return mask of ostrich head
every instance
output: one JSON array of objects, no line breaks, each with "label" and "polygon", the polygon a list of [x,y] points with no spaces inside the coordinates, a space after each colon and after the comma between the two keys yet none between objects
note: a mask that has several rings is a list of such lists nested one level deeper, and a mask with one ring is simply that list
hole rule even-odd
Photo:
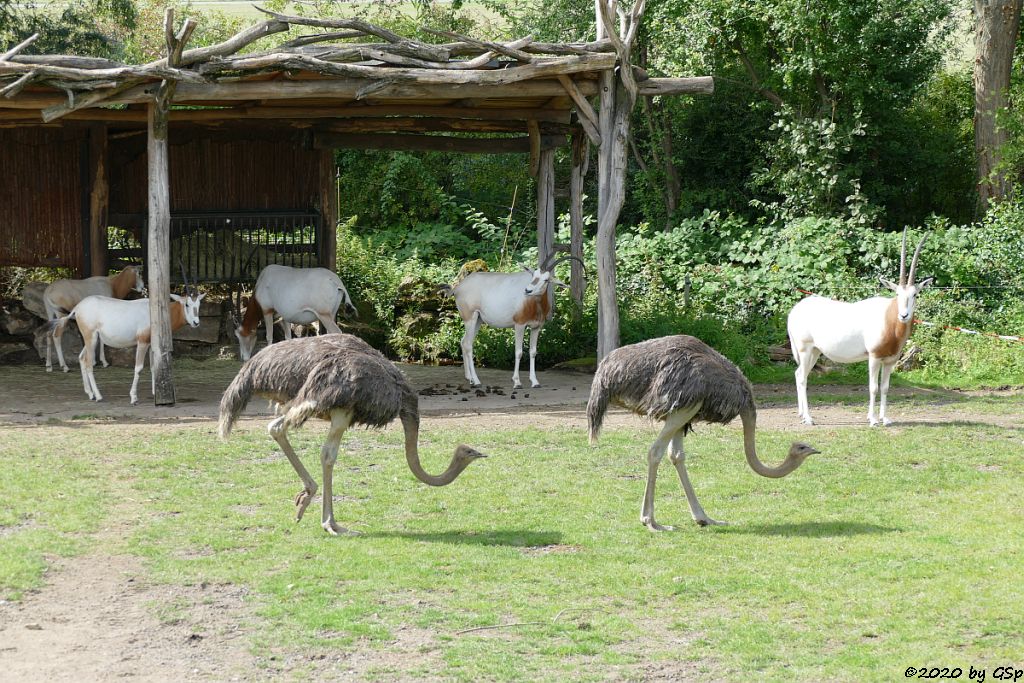
[{"label": "ostrich head", "polygon": [[458,464],[464,467],[468,466],[474,460],[487,457],[486,455],[467,445],[461,444],[456,447],[452,464]]},{"label": "ostrich head", "polygon": [[802,461],[811,455],[820,453],[821,452],[809,445],[801,442],[794,442],[791,446],[788,455],[788,459],[797,461],[802,463]]},{"label": "ostrich head", "polygon": [[912,258],[909,275],[906,270],[906,260],[907,236],[905,228],[903,235],[901,254],[900,276],[899,285],[885,279],[880,279],[881,283],[896,293],[898,321],[905,324],[912,320],[916,302],[916,296],[925,288],[932,283],[934,278],[930,277],[926,278],[919,283],[915,283],[915,277],[919,256],[927,235],[923,237],[917,246]]}]

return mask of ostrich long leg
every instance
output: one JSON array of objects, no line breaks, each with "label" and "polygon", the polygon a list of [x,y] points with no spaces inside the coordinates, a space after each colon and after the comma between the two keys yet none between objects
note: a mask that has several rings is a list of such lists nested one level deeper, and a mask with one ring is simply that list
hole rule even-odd
[{"label": "ostrich long leg", "polygon": [[657,470],[674,435],[690,422],[700,409],[701,403],[689,408],[685,408],[672,413],[666,418],[664,427],[656,440],[648,450],[648,474],[642,506],[641,515],[641,523],[648,527],[651,531],[673,531],[674,527],[661,525],[655,521],[654,512],[654,496],[656,485]]},{"label": "ostrich long leg", "polygon": [[333,511],[333,469],[337,459],[340,442],[342,436],[351,423],[353,414],[349,411],[336,410],[331,412],[331,425],[329,429],[327,438],[322,448],[321,455],[323,482],[322,527],[332,535],[356,533],[338,525],[335,521]]},{"label": "ostrich long leg", "polygon": [[686,495],[693,519],[701,526],[716,525],[726,525],[726,522],[718,521],[711,518],[706,514],[698,500],[689,479],[685,464],[685,454],[683,444],[684,435],[681,431],[676,433],[672,439],[671,446],[670,460],[676,469],[682,486]]},{"label": "ostrich long leg", "polygon": [[306,509],[317,491],[317,484],[305,468],[293,449],[286,436],[287,426],[284,422],[286,415],[282,415],[271,422],[268,427],[268,432],[279,445],[303,483],[304,487],[296,496],[294,501],[296,508],[296,522],[300,521]]}]

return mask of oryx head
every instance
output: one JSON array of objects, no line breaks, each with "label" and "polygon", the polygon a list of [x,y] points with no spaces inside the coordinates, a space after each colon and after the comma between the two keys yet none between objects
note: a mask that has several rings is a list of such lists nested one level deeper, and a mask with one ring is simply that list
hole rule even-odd
[{"label": "oryx head", "polygon": [[145,283],[142,276],[142,270],[141,266],[134,265],[126,267],[126,270],[131,270],[134,275],[135,283],[132,289],[140,294],[145,292]]},{"label": "oryx head", "polygon": [[933,277],[926,278],[919,283],[915,283],[915,276],[920,252],[927,238],[927,234],[923,237],[917,246],[912,258],[908,275],[906,268],[907,232],[905,228],[903,235],[901,251],[900,274],[899,285],[895,284],[883,278],[879,278],[881,283],[896,293],[898,319],[902,323],[908,323],[912,320],[916,302],[916,296],[934,281]]},{"label": "oryx head", "polygon": [[186,324],[194,328],[198,327],[200,323],[199,317],[200,305],[201,300],[205,297],[205,293],[199,293],[197,289],[189,284],[185,272],[184,266],[180,263],[182,271],[182,277],[186,292],[184,297],[173,294],[170,295],[173,300],[182,304]]},{"label": "oryx head", "polygon": [[585,274],[585,265],[582,260],[575,256],[566,256],[556,259],[551,254],[539,268],[533,269],[524,266],[524,271],[531,273],[532,277],[531,281],[526,285],[525,292],[525,296],[537,296],[546,293],[549,282],[562,289],[569,286],[554,276],[554,270],[557,265],[567,260],[577,260],[583,265]]},{"label": "oryx head", "polygon": [[343,298],[342,302],[343,306],[343,315],[347,318],[358,318],[358,311],[354,305],[346,288],[343,285],[339,288]]}]

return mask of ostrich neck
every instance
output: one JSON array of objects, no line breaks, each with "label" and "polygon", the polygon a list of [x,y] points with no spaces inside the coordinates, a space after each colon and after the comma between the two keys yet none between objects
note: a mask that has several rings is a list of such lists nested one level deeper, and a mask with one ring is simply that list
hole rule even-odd
[{"label": "ostrich neck", "polygon": [[784,477],[799,467],[802,461],[788,456],[783,463],[775,467],[764,464],[757,456],[755,440],[756,422],[756,412],[752,409],[741,412],[744,436],[744,448],[748,465],[759,475],[770,478],[779,478]]},{"label": "ostrich neck", "polygon": [[456,479],[469,463],[468,461],[459,463],[454,457],[445,471],[438,475],[431,475],[424,470],[420,462],[418,452],[418,439],[419,425],[417,417],[407,417],[403,416],[402,420],[405,437],[405,449],[407,464],[414,476],[423,483],[432,486],[446,486]]}]

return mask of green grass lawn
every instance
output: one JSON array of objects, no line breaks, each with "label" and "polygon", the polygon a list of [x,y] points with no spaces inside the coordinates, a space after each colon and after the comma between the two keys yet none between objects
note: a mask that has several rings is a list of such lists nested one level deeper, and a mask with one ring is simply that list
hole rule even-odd
[{"label": "green grass lawn", "polygon": [[[259,656],[320,649],[387,649],[403,632],[421,634],[418,655],[375,672],[381,680],[432,675],[455,680],[577,680],[644,679],[659,672],[671,679],[895,681],[908,667],[1020,665],[1024,644],[1020,554],[1024,533],[1024,431],[968,423],[876,429],[857,427],[761,432],[758,444],[764,461],[779,462],[791,439],[804,439],[824,451],[784,480],[763,480],[745,466],[738,429],[702,426],[687,440],[691,479],[708,513],[733,525],[702,529],[693,524],[671,464],[663,463],[656,501],[659,522],[682,526],[674,533],[653,534],[638,524],[647,446],[655,434],[652,427],[609,429],[595,449],[585,443],[584,427],[454,430],[442,420],[425,422],[423,459],[429,471],[442,470],[456,441],[469,443],[490,454],[448,488],[432,489],[416,482],[403,464],[400,430],[348,432],[336,472],[336,512],[339,523],[361,531],[360,537],[329,537],[319,527],[318,499],[299,525],[292,523],[292,498],[301,484],[263,429],[249,425],[225,443],[215,439],[213,424],[185,425],[175,429],[79,422],[0,430],[0,597],[15,599],[41,582],[47,556],[95,550],[140,554],[154,580],[175,584],[228,582],[249,587],[258,625],[249,642]],[[294,440],[313,472],[323,427],[311,425]],[[116,541],[93,539],[89,532],[116,515],[128,526]],[[1024,396],[996,400],[995,410],[1024,412]]]}]

